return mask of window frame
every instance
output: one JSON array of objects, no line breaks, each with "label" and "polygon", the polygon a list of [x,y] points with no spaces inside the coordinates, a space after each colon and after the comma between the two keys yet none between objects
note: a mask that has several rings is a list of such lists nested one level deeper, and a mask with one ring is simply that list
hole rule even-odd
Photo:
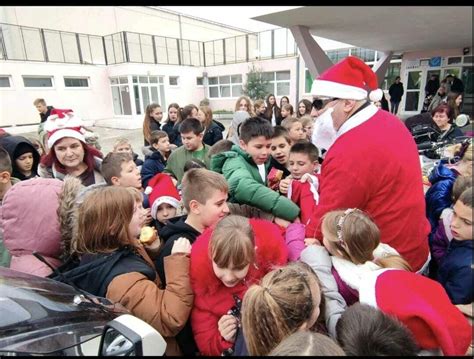
[{"label": "window frame", "polygon": [[[267,71],[263,72],[263,76],[265,74],[273,74],[273,80],[268,80],[270,86],[271,83],[273,85],[273,89],[270,93],[277,97],[288,96],[290,96],[291,92],[291,70],[289,69],[287,70]],[[288,83],[289,85],[289,89],[288,94],[281,94],[277,93],[278,83]],[[277,73],[280,72],[288,72],[289,74],[289,79],[287,80],[277,80]]]},{"label": "window frame", "polygon": [[[180,76],[169,76],[168,79],[168,85],[173,88],[181,87],[180,86]],[[171,84],[171,79],[174,78],[176,79],[176,84]]]},{"label": "window frame", "polygon": [[[228,74],[230,75],[214,76],[209,76],[207,95],[209,99],[236,99],[243,95],[243,88],[244,80],[242,74]],[[230,96],[221,96],[221,87],[223,86],[229,87],[230,91]],[[234,86],[239,86],[240,84],[242,91],[238,96],[234,96],[233,89]],[[218,97],[212,96],[211,98],[211,88],[218,88]],[[240,75],[240,82],[232,82],[232,77]],[[221,83],[221,78],[225,78],[223,77],[229,78],[229,82]],[[211,85],[211,79],[215,79],[213,78],[217,78],[217,83]]]},{"label": "window frame", "polygon": [[[26,89],[32,89],[37,90],[35,89],[50,90],[56,90],[56,85],[54,75],[22,75],[23,83],[23,87]],[[49,87],[50,86],[45,87],[41,86],[26,86],[25,82],[25,78],[50,78],[51,80],[51,84],[53,84]]]},{"label": "window frame", "polygon": [[1,78],[7,78],[9,83],[9,86],[5,87],[0,86],[0,90],[10,90],[14,89],[12,77],[11,75],[5,75],[1,74],[0,77]]},{"label": "window frame", "polygon": [[[90,77],[86,76],[63,76],[64,86],[65,89],[74,89],[72,90],[82,89],[86,90],[87,89],[91,89],[90,82]],[[87,82],[87,86],[67,86],[66,83],[66,79],[85,79]]]}]

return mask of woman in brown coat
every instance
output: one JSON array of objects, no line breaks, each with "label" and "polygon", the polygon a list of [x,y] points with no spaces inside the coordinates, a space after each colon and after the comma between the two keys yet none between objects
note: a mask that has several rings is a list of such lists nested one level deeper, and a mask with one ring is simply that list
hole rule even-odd
[{"label": "woman in brown coat", "polygon": [[152,260],[147,252],[157,246],[159,239],[146,247],[138,240],[144,216],[140,201],[134,200],[134,196],[125,188],[108,186],[93,190],[87,195],[77,211],[77,237],[76,242],[77,252],[81,254],[79,266],[65,273],[63,281],[72,282],[78,287],[92,294],[104,297],[125,307],[134,315],[152,325],[167,341],[166,355],[179,355],[181,352],[174,337],[184,326],[189,317],[193,302],[193,295],[190,284],[189,273],[191,245],[187,239],[181,238],[175,242],[170,256],[165,259],[165,270],[167,278],[167,286],[163,289]]}]

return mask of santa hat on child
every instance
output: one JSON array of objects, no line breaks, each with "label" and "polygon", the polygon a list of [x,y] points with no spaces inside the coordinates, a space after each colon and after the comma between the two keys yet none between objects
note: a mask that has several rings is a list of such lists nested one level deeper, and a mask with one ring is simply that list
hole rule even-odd
[{"label": "santa hat on child", "polygon": [[79,117],[75,115],[71,109],[53,109],[47,119],[44,125],[44,129],[48,135],[48,147],[52,148],[57,141],[66,137],[71,137],[77,139],[85,144],[85,139],[84,135],[85,131],[82,127],[82,121]]},{"label": "santa hat on child", "polygon": [[149,201],[151,210],[151,214],[154,219],[156,219],[156,214],[159,206],[163,203],[167,203],[176,208],[178,208],[180,204],[181,199],[178,192],[171,179],[170,176],[162,173],[157,173],[148,183],[148,185],[145,190],[145,194],[149,195]]},{"label": "santa hat on child", "polygon": [[383,95],[382,90],[378,88],[378,82],[377,77],[373,70],[359,58],[352,56],[348,56],[322,73],[318,78],[313,81],[311,92],[312,96],[321,96],[335,98],[358,100],[362,100],[367,98],[367,87],[371,90],[369,97],[371,101],[376,102],[381,100]]},{"label": "santa hat on child", "polygon": [[465,355],[472,338],[472,327],[458,308],[452,304],[443,287],[437,282],[419,274],[402,270],[383,269],[368,273],[362,281],[359,290],[359,298],[361,303],[368,304],[379,309],[384,313],[394,316],[406,326],[412,333],[418,345],[423,349],[441,349],[445,356],[460,355]]}]

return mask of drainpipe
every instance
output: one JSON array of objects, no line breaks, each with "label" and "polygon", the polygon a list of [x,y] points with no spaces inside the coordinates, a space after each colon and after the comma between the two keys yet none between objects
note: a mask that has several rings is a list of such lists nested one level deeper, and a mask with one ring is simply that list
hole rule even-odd
[{"label": "drainpipe", "polygon": [[296,59],[296,100],[294,103],[297,105],[299,101],[300,83],[300,56],[298,55]]}]

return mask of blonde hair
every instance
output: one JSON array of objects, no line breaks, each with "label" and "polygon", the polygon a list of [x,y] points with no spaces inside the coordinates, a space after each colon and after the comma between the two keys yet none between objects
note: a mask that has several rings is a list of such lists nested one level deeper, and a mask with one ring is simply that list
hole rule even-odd
[{"label": "blonde hair", "polygon": [[254,110],[256,110],[256,108],[260,108],[265,105],[265,101],[263,99],[259,99],[255,101],[254,104]]},{"label": "blonde hair", "polygon": [[[373,251],[377,248],[380,243],[380,231],[378,227],[366,213],[358,209],[330,211],[324,215],[322,221],[322,228],[331,235],[326,238],[331,248],[338,251],[342,254],[343,258],[355,264],[363,264],[368,261],[374,261]],[[412,270],[410,266],[401,256],[395,255],[391,255],[376,260],[376,264],[384,268],[395,268],[410,271]]]},{"label": "blonde hair", "polygon": [[129,145],[130,149],[132,149],[131,143],[130,143],[129,139],[122,137],[116,140],[113,146],[113,151],[115,152],[119,146],[124,145]]},{"label": "blonde hair", "polygon": [[244,296],[242,306],[242,324],[244,336],[250,355],[266,355],[284,339],[296,331],[311,318],[314,310],[313,296],[309,279],[311,275],[319,286],[317,276],[305,262],[294,262],[284,267],[271,271],[264,276],[260,284],[252,285]]},{"label": "blonde hair", "polygon": [[203,125],[207,130],[212,123],[213,118],[213,114],[211,108],[208,106],[202,106],[198,108],[200,109],[199,110],[203,112],[205,116],[205,121],[204,119]]},{"label": "blonde hair", "polygon": [[136,203],[140,203],[141,205],[143,201],[143,197],[142,192],[140,192],[137,188],[129,187],[125,187],[127,190],[132,196],[135,202]]},{"label": "blonde hair", "polygon": [[124,246],[134,244],[128,233],[128,226],[132,219],[134,207],[134,198],[126,188],[113,186],[106,186],[92,191],[87,195],[78,210],[78,220],[77,253],[110,253]]},{"label": "blonde hair", "polygon": [[255,242],[253,230],[248,218],[236,215],[230,215],[218,222],[211,236],[209,247],[209,258],[220,268],[242,269],[249,264],[254,262],[255,258]]},{"label": "blonde hair", "polygon": [[309,125],[313,125],[314,122],[312,117],[307,115],[306,115],[299,117],[299,121],[302,123],[303,127],[305,127]]},{"label": "blonde hair", "polygon": [[42,98],[38,98],[34,100],[33,105],[36,106],[39,104],[41,104],[45,106],[46,106],[46,103],[44,99]]},{"label": "blonde hair", "polygon": [[327,336],[322,334],[309,331],[299,331],[294,333],[285,339],[269,353],[269,356],[346,356],[346,355],[342,348],[333,340]]},{"label": "blonde hair", "polygon": [[223,175],[203,168],[194,168],[187,171],[184,175],[181,183],[182,189],[182,200],[185,208],[189,213],[190,209],[189,204],[191,200],[195,200],[201,204],[205,204],[215,191],[228,192],[228,185]]},{"label": "blonde hair", "polygon": [[286,109],[284,110],[289,111],[289,116],[293,116],[294,114],[294,110],[292,105],[290,104],[285,104],[280,108],[282,109]]},{"label": "blonde hair", "polygon": [[293,124],[297,123],[301,123],[300,119],[293,117],[287,117],[281,122],[281,126],[290,131]]},{"label": "blonde hair", "polygon": [[246,102],[247,104],[247,112],[249,113],[250,117],[252,117],[254,116],[254,112],[252,103],[249,97],[245,96],[240,96],[237,100],[235,104],[235,107],[234,112],[236,112],[240,110],[240,103],[243,98]]}]

